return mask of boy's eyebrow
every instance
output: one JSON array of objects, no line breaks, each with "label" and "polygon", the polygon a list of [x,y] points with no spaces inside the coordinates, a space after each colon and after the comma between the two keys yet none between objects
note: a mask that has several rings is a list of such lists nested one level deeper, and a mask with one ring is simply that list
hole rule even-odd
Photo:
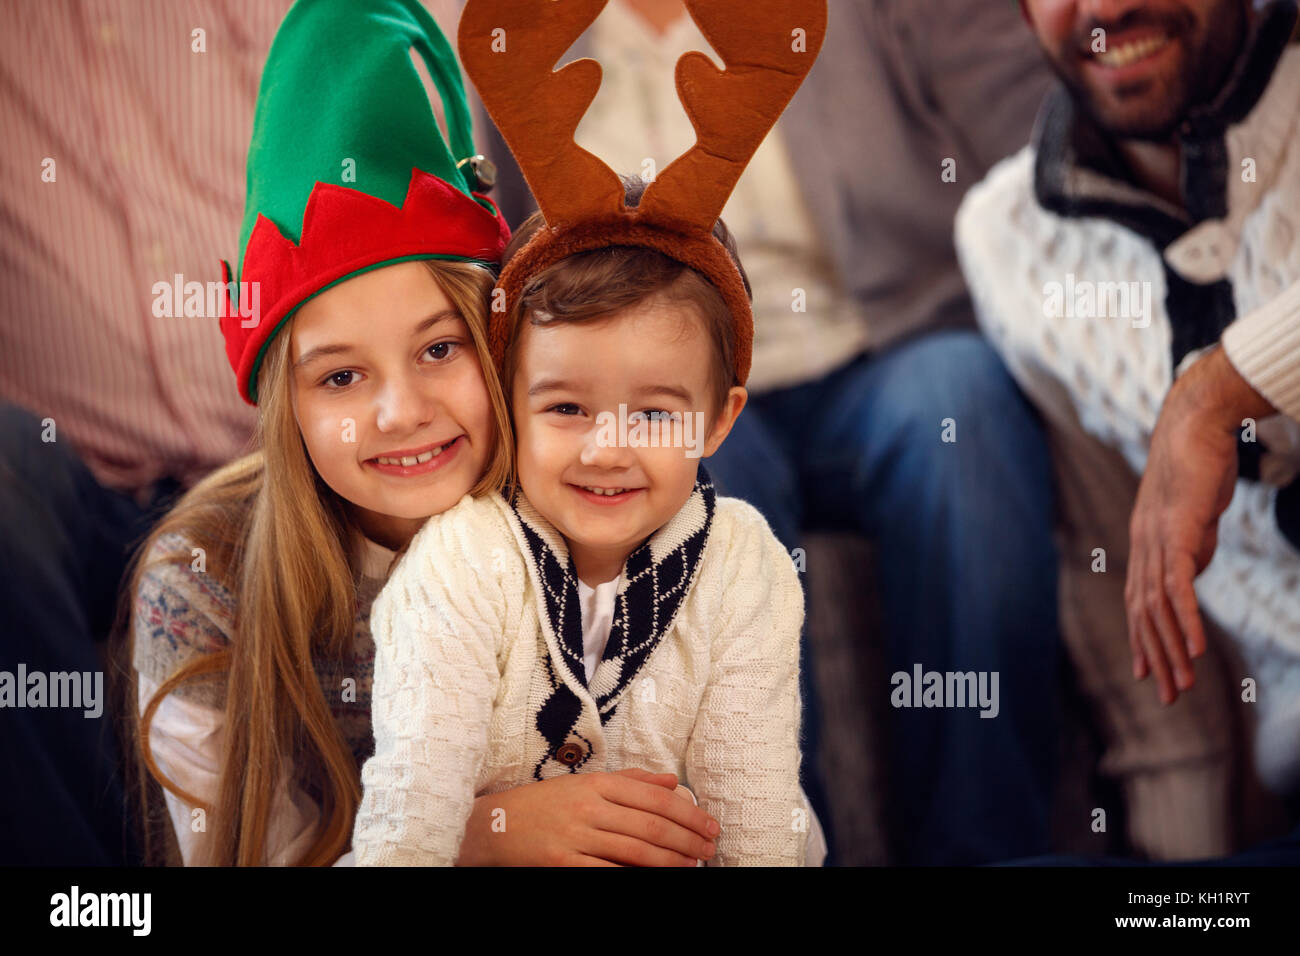
[{"label": "boy's eyebrow", "polygon": [[[316,347],[305,353],[295,362],[293,367],[297,369],[301,368],[320,358],[332,355],[343,354],[353,350],[355,346],[346,344],[331,344]],[[422,320],[412,331],[412,335],[419,335],[436,325],[448,321],[461,320],[462,316],[456,310],[444,309]]]},{"label": "boy's eyebrow", "polygon": [[[633,393],[639,398],[655,395],[661,395],[677,398],[688,404],[693,401],[693,396],[689,390],[680,385],[659,384],[639,387]],[[549,391],[573,391],[578,387],[571,383],[562,379],[547,378],[534,383],[529,389],[527,394],[530,398]]]},{"label": "boy's eyebrow", "polygon": [[570,391],[575,388],[570,382],[563,380],[550,378],[539,380],[530,387],[527,393],[529,397],[534,397],[539,394],[550,391]]},{"label": "boy's eyebrow", "polygon": [[693,396],[689,390],[680,385],[659,384],[659,385],[644,386],[636,390],[637,396],[662,395],[677,398],[688,404],[693,401]]}]

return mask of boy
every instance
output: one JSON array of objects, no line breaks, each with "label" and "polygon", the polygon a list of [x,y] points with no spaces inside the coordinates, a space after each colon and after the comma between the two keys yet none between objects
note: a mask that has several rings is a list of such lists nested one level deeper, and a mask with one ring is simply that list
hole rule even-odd
[{"label": "boy", "polygon": [[[694,450],[681,438],[695,414],[703,414],[705,458],[721,445],[745,402],[745,389],[733,384],[729,313],[718,292],[700,274],[654,250],[616,246],[564,259],[535,278],[517,307],[521,318],[506,352],[503,384],[516,425],[516,494],[465,500],[420,531],[376,604],[372,624],[377,646],[374,715],[376,755],[363,769],[364,798],[353,841],[359,863],[454,863],[475,796],[562,773],[642,766],[676,774],[722,824],[711,864],[802,864],[811,819],[798,785],[798,667],[803,595],[792,562],[757,511],[737,499],[717,498]],[[521,229],[506,258],[527,242],[541,222],[537,216]],[[614,438],[638,433],[668,440],[643,448]],[[627,419],[624,428],[607,427],[613,414]],[[720,222],[720,238],[735,252]]]}]

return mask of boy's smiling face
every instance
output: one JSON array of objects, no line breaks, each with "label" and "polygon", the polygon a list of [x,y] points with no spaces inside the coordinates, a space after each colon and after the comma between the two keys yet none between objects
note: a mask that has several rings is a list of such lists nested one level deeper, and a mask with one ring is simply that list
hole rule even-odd
[{"label": "boy's smiling face", "polygon": [[518,480],[529,501],[566,539],[579,577],[591,585],[614,579],[630,553],[678,512],[692,493],[699,460],[682,447],[627,447],[611,441],[606,419],[625,406],[631,429],[640,417],[663,411],[682,420],[702,411],[706,434],[701,451],[706,458],[720,447],[746,400],[745,389],[732,386],[721,409],[712,408],[714,351],[695,306],[656,295],[602,319],[580,323],[522,324],[511,398],[516,431]]}]

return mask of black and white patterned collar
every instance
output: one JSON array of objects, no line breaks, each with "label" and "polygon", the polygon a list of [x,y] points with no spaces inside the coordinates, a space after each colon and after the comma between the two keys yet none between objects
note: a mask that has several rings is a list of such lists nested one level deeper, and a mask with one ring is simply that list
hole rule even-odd
[{"label": "black and white patterned collar", "polygon": [[[537,715],[537,728],[547,740],[548,760],[567,742],[581,712],[581,694],[589,694],[596,704],[602,724],[611,718],[620,699],[674,621],[694,581],[708,538],[715,509],[715,490],[707,471],[701,465],[691,495],[680,511],[629,555],[620,581],[609,638],[589,685],[583,679],[583,634],[577,576],[563,536],[542,517],[519,490],[511,496],[512,525],[521,545],[538,598],[541,622],[550,656],[551,694]],[[568,770],[579,769],[565,760]],[[536,774],[540,780],[544,759]]]}]

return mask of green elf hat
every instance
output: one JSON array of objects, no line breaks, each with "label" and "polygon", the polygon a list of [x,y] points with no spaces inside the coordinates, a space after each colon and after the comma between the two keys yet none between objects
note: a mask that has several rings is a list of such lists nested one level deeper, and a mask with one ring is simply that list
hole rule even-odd
[{"label": "green elf hat", "polygon": [[[417,0],[298,0],[287,14],[274,39],[262,77],[247,164],[246,209],[242,226],[238,284],[233,282],[229,262],[222,262],[226,293],[220,324],[241,394],[251,405],[257,403],[257,375],[268,343],[303,303],[338,282],[375,268],[407,260],[434,259],[499,263],[510,233],[494,203],[474,190],[492,185],[473,146],[470,115],[454,52],[434,20]],[[420,55],[441,97],[450,142],[444,142],[411,50]]]}]

